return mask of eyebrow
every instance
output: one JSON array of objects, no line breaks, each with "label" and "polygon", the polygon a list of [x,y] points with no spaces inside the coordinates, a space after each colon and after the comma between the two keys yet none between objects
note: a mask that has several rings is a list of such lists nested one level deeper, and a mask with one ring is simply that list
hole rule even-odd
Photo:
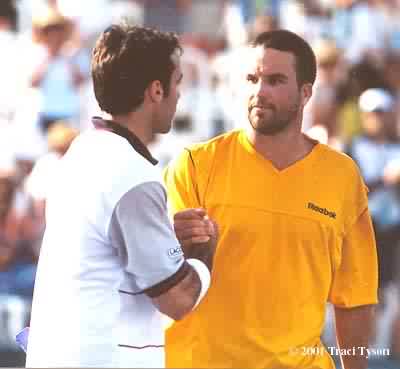
[{"label": "eyebrow", "polygon": [[288,78],[285,74],[279,73],[266,74],[262,73],[261,76],[261,77],[266,78],[275,78],[275,79],[277,78],[282,79],[286,81],[288,80]]}]

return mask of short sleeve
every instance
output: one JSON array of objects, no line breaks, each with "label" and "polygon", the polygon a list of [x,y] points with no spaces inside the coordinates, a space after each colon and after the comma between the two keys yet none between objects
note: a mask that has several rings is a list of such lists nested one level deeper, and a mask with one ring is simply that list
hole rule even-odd
[{"label": "short sleeve", "polygon": [[367,206],[344,237],[342,247],[341,263],[334,273],[332,285],[329,298],[330,302],[339,307],[348,308],[371,304],[377,304],[378,272],[377,255],[375,239],[371,218]]},{"label": "short sleeve", "polygon": [[143,290],[149,289],[159,284],[174,275],[182,265],[184,261],[183,253],[167,214],[166,195],[164,187],[158,182],[147,182],[133,188],[123,196],[117,204],[110,222],[109,233],[112,244],[117,248],[125,263],[125,270],[133,276],[139,288]]},{"label": "short sleeve", "polygon": [[172,161],[164,171],[164,182],[167,189],[169,210],[173,214],[181,210],[189,208],[197,208],[202,206],[199,195],[199,191],[197,187],[196,174],[196,169],[193,157],[191,152],[189,149],[185,149],[176,159]]}]

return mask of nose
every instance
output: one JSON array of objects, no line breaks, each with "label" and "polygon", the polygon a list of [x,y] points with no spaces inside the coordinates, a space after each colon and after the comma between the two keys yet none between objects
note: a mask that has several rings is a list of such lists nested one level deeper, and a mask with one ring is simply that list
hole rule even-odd
[{"label": "nose", "polygon": [[256,97],[264,97],[268,95],[268,88],[267,84],[260,80],[255,84],[254,83],[253,91],[253,95]]}]

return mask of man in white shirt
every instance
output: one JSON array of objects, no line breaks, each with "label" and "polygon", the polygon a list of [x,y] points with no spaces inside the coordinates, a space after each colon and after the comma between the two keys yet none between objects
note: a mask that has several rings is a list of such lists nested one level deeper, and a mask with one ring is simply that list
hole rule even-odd
[{"label": "man in white shirt", "polygon": [[167,215],[166,195],[155,160],[146,147],[155,133],[168,133],[179,96],[179,84],[181,80],[180,57],[181,49],[175,35],[138,27],[113,25],[103,32],[96,43],[92,60],[92,73],[95,95],[100,107],[108,116],[93,119],[94,128],[78,136],[62,159],[46,201],[46,229],[40,256],[34,293],[31,323],[26,362],[28,367],[164,367],[164,352],[163,313],[175,320],[180,319],[197,305],[206,292],[210,281],[210,271],[216,239],[213,222],[206,217],[203,209],[187,210],[197,214],[195,241],[203,241],[202,245],[182,250]]}]

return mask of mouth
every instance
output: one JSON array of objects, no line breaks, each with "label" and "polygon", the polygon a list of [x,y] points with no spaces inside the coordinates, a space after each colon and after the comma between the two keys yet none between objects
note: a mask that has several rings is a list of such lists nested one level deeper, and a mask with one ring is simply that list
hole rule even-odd
[{"label": "mouth", "polygon": [[254,104],[250,105],[251,109],[255,108],[262,109],[272,109],[270,110],[274,109],[274,106],[271,104]]},{"label": "mouth", "polygon": [[269,110],[273,111],[274,110],[273,107],[269,106],[268,106],[255,105],[251,106],[250,110],[253,110],[257,112],[258,111],[264,111]]}]

